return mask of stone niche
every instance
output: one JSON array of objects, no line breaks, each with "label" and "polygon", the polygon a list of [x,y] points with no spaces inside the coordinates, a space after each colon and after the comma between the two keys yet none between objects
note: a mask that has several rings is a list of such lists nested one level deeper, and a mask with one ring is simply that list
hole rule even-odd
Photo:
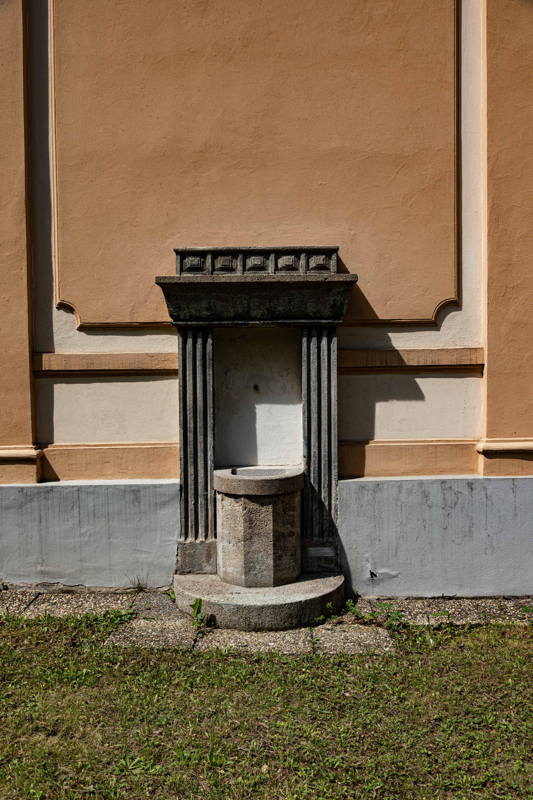
[{"label": "stone niche", "polygon": [[[357,276],[337,272],[337,247],[285,248],[216,248],[176,250],[177,275],[156,278],[164,294],[170,317],[179,332],[181,522],[175,588],[177,603],[187,612],[197,596],[219,625],[251,629],[284,627],[311,622],[329,602],[336,606],[343,600],[343,579],[340,573],[336,525],[337,503],[337,405],[336,328],[345,313],[349,292]],[[226,464],[224,469],[215,469],[215,328],[291,327],[300,331],[301,351],[301,464]]]}]

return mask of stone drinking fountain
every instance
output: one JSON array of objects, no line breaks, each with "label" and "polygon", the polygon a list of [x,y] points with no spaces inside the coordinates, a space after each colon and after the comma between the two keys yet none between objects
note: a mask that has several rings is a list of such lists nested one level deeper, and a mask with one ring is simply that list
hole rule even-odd
[{"label": "stone drinking fountain", "polygon": [[[155,278],[165,297],[169,314],[179,333],[180,435],[180,533],[174,589],[178,608],[190,614],[192,604],[200,597],[203,612],[220,627],[254,630],[284,629],[312,623],[317,617],[340,608],[344,601],[344,578],[341,574],[336,529],[337,503],[337,325],[342,322],[350,290],[358,278],[354,275],[337,272],[338,247],[231,248],[176,249],[177,275]],[[215,469],[215,369],[214,329],[221,327],[250,327],[254,326],[289,327],[301,329],[301,353],[303,448],[301,466],[237,465]]]}]

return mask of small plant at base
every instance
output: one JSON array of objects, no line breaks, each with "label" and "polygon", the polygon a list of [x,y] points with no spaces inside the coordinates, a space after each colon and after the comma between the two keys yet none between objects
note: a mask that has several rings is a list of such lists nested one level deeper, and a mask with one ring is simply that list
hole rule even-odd
[{"label": "small plant at base", "polygon": [[206,625],[206,615],[202,611],[202,599],[197,597],[190,606],[192,610],[193,622],[195,627],[199,633],[205,629]]},{"label": "small plant at base", "polygon": [[190,606],[192,610],[193,624],[195,628],[195,633],[192,644],[192,650],[201,637],[206,636],[210,627],[215,627],[216,623],[216,618],[212,615],[208,615],[202,611],[202,599],[197,597]]},{"label": "small plant at base", "polygon": [[139,575],[135,575],[132,579],[129,575],[128,578],[131,588],[135,591],[139,593],[147,591],[148,587],[148,578],[143,578]]},{"label": "small plant at base", "polygon": [[311,652],[313,655],[317,655],[318,645],[318,638],[316,634],[314,625],[310,625],[309,629]]},{"label": "small plant at base", "polygon": [[349,613],[358,618],[364,617],[361,611],[354,600],[348,599],[346,602],[346,609]]},{"label": "small plant at base", "polygon": [[404,625],[405,621],[404,616],[402,611],[398,609],[389,612],[384,624],[386,628],[391,629],[396,629]]}]

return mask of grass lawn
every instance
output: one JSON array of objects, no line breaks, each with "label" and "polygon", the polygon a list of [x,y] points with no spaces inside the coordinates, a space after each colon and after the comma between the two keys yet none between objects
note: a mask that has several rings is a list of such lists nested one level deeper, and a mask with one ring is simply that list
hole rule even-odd
[{"label": "grass lawn", "polygon": [[533,797],[527,739],[531,728],[530,677],[531,631],[524,625],[497,625],[455,630],[446,626],[429,634],[418,628],[396,630],[397,654],[378,656],[285,656],[268,654],[247,657],[228,652],[205,653],[122,649],[104,646],[105,637],[128,616],[122,611],[97,617],[24,619],[11,617],[0,618],[0,799],[37,800],[183,798],[208,800],[260,798],[271,800],[354,798],[363,800],[451,798],[461,800]]}]

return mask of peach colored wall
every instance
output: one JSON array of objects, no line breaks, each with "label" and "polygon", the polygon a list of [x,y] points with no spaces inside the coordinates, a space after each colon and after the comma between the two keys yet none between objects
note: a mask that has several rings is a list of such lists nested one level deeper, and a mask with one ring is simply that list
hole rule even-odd
[{"label": "peach colored wall", "polygon": [[125,377],[77,377],[41,378],[36,381],[38,403],[37,428],[38,438],[41,444],[90,443],[111,443],[176,442],[178,438],[178,379],[169,377],[152,377],[133,376]]},{"label": "peach colored wall", "polygon": [[[26,212],[26,175],[24,119],[24,80],[22,3],[18,0],[3,0],[0,5],[0,123],[0,331],[2,346],[0,358],[0,444],[29,446],[33,442],[31,403],[31,362],[28,313],[28,264]],[[0,482],[2,470],[0,465]]]},{"label": "peach colored wall", "polygon": [[475,439],[480,437],[480,413],[482,380],[478,374],[463,371],[419,374],[414,371],[403,371],[377,374],[343,375],[339,376],[339,438],[343,440],[398,440]]},{"label": "peach colored wall", "polygon": [[[488,236],[486,438],[533,438],[533,313],[533,65],[532,49],[533,37],[533,4],[527,0],[488,0],[487,34],[488,174]],[[533,462],[529,461],[528,468],[531,474]]]},{"label": "peach colored wall", "polygon": [[74,306],[83,323],[147,323],[167,320],[160,292],[153,285],[154,274],[173,272],[171,246],[237,243],[338,243],[348,268],[358,272],[366,301],[352,306],[352,318],[431,319],[439,304],[457,295],[455,177],[455,0],[361,0],[270,2],[243,0],[125,2],[56,0],[54,17],[59,299]]}]

